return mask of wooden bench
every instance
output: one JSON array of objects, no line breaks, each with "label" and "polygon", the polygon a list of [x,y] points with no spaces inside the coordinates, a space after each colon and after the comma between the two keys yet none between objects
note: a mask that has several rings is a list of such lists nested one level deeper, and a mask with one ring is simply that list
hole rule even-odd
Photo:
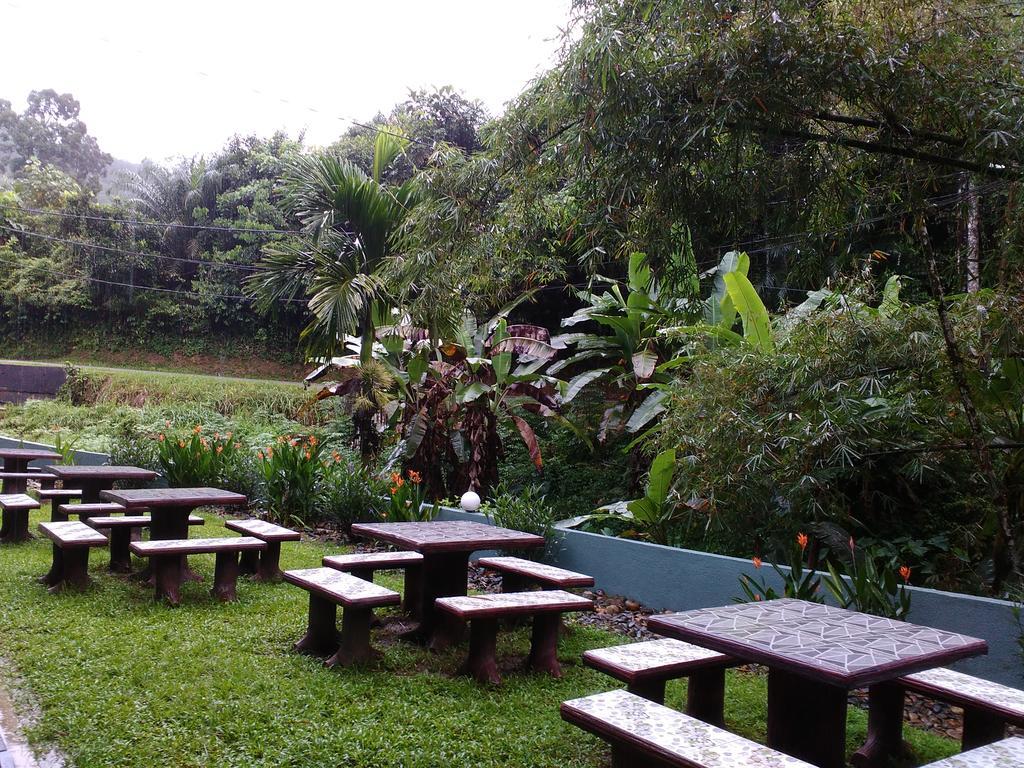
[{"label": "wooden bench", "polygon": [[115,514],[124,514],[127,510],[122,505],[114,503],[83,503],[79,504],[62,504],[57,507],[57,515],[59,520],[67,520],[71,514],[78,516],[81,522],[87,522],[92,516],[107,516]]},{"label": "wooden bench", "polygon": [[38,472],[18,472],[0,471],[0,493],[9,494],[24,493],[27,488],[27,480],[35,480],[41,483],[56,481],[56,477],[49,474]]},{"label": "wooden bench", "polygon": [[224,525],[229,529],[264,541],[267,545],[265,549],[258,551],[254,550],[243,552],[239,569],[241,573],[254,575],[260,581],[276,581],[281,578],[280,559],[281,543],[285,541],[300,541],[301,533],[270,522],[256,519],[227,520]]},{"label": "wooden bench", "polygon": [[[307,631],[294,647],[298,652],[327,657],[327,666],[348,666],[372,660],[379,654],[370,645],[370,624],[373,608],[400,604],[401,597],[398,593],[347,573],[331,568],[316,568],[286,571],[283,576],[284,580],[309,591],[309,614]],[[336,617],[338,604],[343,607],[342,627],[340,637],[337,630]]]},{"label": "wooden bench", "polygon": [[56,482],[58,478],[54,475],[41,468],[28,467],[27,472],[36,476],[33,478],[28,478],[37,480],[41,489],[45,490],[54,488]]},{"label": "wooden bench", "polygon": [[1024,768],[1024,738],[1015,737],[969,750],[948,758],[929,764],[922,768]]},{"label": "wooden bench", "polygon": [[[962,750],[968,750],[1004,739],[1006,724],[1024,727],[1024,691],[982,679],[946,668],[936,668],[900,678],[896,683],[905,691],[911,691],[927,698],[943,701],[963,709]],[[893,744],[899,743],[903,719],[903,698],[901,694],[898,698],[898,720],[896,701],[891,706],[888,722],[884,723],[880,715],[876,718],[874,734],[869,726],[869,739],[882,737],[877,731],[887,727],[887,741]]]},{"label": "wooden bench", "polygon": [[210,593],[222,601],[233,601],[237,599],[236,587],[239,570],[239,553],[251,549],[259,550],[266,547],[266,543],[251,537],[232,538],[178,539],[139,541],[130,542],[130,551],[140,557],[150,557],[155,583],[155,596],[158,601],[162,599],[175,606],[180,603],[180,588],[183,576],[184,556],[195,554],[216,554],[214,583]]},{"label": "wooden bench", "polygon": [[90,547],[105,546],[107,541],[104,536],[83,523],[76,521],[41,522],[38,527],[53,543],[53,559],[50,571],[39,580],[48,586],[51,593],[59,591],[66,587],[82,589],[89,585],[88,568],[88,556]]},{"label": "wooden bench", "polygon": [[0,494],[0,510],[3,516],[0,526],[0,542],[7,543],[17,543],[26,541],[30,538],[29,531],[29,511],[41,508],[39,502],[26,494]]},{"label": "wooden bench", "polygon": [[410,611],[419,604],[421,593],[423,562],[424,558],[422,554],[410,551],[356,553],[326,556],[322,560],[323,566],[350,573],[354,576],[372,582],[374,572],[378,570],[404,570],[404,609]]},{"label": "wooden bench", "polygon": [[517,557],[508,556],[480,557],[477,565],[502,574],[502,592],[522,592],[526,587],[540,586],[552,589],[566,589],[590,587],[594,585],[594,578],[588,575]]},{"label": "wooden bench", "polygon": [[62,515],[60,511],[60,506],[71,506],[71,502],[76,499],[80,500],[83,492],[79,489],[59,489],[52,488],[48,489],[40,489],[37,495],[41,504],[51,503],[51,522],[67,521],[67,517]]},{"label": "wooden bench", "polygon": [[[110,555],[109,570],[113,572],[126,573],[131,572],[131,552],[130,547],[133,532],[151,526],[151,518],[147,515],[124,515],[120,516],[88,516],[83,519],[89,526],[97,530],[109,529],[109,547]],[[197,515],[189,515],[188,522],[189,526],[206,524],[204,518]],[[124,508],[119,505],[94,505],[98,506],[115,506],[123,512]]]},{"label": "wooden bench", "polygon": [[612,746],[612,768],[645,768],[649,767],[696,768],[813,768],[808,763],[781,753],[710,724],[623,690],[614,690],[582,698],[563,702],[560,709],[563,720],[597,736]]},{"label": "wooden bench", "polygon": [[725,669],[740,663],[727,655],[678,640],[665,638],[585,651],[582,658],[585,664],[627,684],[628,691],[660,704],[664,702],[666,681],[688,676],[686,713],[691,716],[714,725],[724,726],[724,705]]},{"label": "wooden bench", "polygon": [[561,672],[557,657],[557,646],[562,613],[593,610],[593,601],[563,590],[551,590],[438,598],[435,603],[437,609],[449,613],[470,624],[470,641],[469,654],[463,670],[481,682],[497,684],[501,682],[496,659],[496,641],[499,619],[506,617],[533,616],[531,647],[528,663],[529,668],[559,677]]}]

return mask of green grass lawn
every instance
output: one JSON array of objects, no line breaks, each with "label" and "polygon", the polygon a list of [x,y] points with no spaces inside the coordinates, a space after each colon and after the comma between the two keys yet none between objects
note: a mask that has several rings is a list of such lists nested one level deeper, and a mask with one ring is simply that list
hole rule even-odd
[{"label": "green grass lawn", "polygon": [[[237,604],[221,605],[208,596],[214,557],[193,557],[192,563],[206,581],[185,585],[181,607],[174,609],[153,603],[152,590],[131,579],[105,574],[106,550],[93,550],[90,566],[96,583],[84,594],[49,595],[35,579],[49,568],[50,543],[38,540],[24,545],[0,547],[0,652],[17,678],[4,680],[37,708],[39,716],[26,735],[37,748],[56,746],[79,768],[94,766],[471,766],[568,767],[607,765],[607,749],[598,741],[559,720],[558,704],[563,700],[616,687],[613,680],[577,664],[583,650],[624,640],[594,629],[574,627],[560,648],[566,676],[559,680],[520,671],[514,665],[528,653],[528,632],[524,629],[503,636],[498,650],[510,661],[502,687],[488,689],[455,674],[464,648],[437,655],[398,641],[380,645],[384,657],[375,669],[328,670],[317,660],[292,653],[291,645],[304,631],[308,593],[288,585],[261,585],[242,580]],[[757,674],[729,672],[726,715],[729,727],[748,737],[764,739],[765,679]],[[284,545],[283,567],[310,567],[340,547],[306,543]],[[930,734],[907,731],[922,764],[957,751],[957,744]],[[866,714],[851,707],[848,732],[851,749],[864,739]],[[209,515],[202,536],[229,535],[216,515]],[[668,703],[678,708],[685,699],[685,683],[671,684]],[[382,583],[400,590],[400,578],[383,577]]]}]

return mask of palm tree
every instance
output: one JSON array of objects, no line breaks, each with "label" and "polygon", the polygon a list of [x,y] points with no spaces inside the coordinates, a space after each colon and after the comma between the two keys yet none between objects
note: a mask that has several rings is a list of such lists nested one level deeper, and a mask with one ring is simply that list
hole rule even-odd
[{"label": "palm tree", "polygon": [[[372,355],[377,326],[384,322],[393,299],[385,283],[384,270],[398,249],[399,233],[410,209],[421,199],[414,179],[396,186],[383,183],[386,170],[404,151],[409,142],[397,128],[384,128],[376,136],[370,174],[351,162],[326,154],[299,156],[285,170],[282,186],[284,208],[304,225],[303,238],[275,243],[265,248],[261,271],[248,280],[247,289],[263,310],[270,310],[279,300],[306,297],[313,316],[301,335],[308,357],[327,360],[345,352],[349,335],[358,335],[358,362],[366,374],[359,402],[365,405],[381,400],[372,389]],[[376,445],[376,429],[373,422],[374,408],[362,407],[353,413],[364,457],[372,454]]]}]

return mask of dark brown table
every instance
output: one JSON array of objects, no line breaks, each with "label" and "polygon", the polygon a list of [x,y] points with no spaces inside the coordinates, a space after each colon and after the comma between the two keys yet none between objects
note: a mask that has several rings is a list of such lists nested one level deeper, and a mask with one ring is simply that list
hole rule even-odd
[{"label": "dark brown table", "polygon": [[60,479],[65,489],[80,489],[82,493],[81,504],[98,503],[101,499],[102,492],[113,488],[114,484],[121,481],[142,482],[151,481],[157,477],[157,473],[151,470],[130,466],[95,466],[73,465],[54,465],[46,467],[46,471]]},{"label": "dark brown table", "polygon": [[[150,540],[186,539],[189,534],[189,516],[196,508],[210,506],[222,507],[247,505],[247,500],[244,495],[219,489],[202,487],[198,488],[164,488],[105,490],[100,492],[101,499],[121,504],[129,511],[148,508],[151,516]],[[185,580],[198,580],[199,576],[189,569],[183,555],[182,573]]]},{"label": "dark brown table", "polygon": [[[906,674],[943,665],[964,658],[987,653],[987,643],[981,639],[794,599],[781,599],[649,617],[648,626],[652,632],[686,641],[768,668],[768,746],[823,768],[844,768],[845,736],[848,690],[870,685],[871,711],[880,718],[895,700],[895,679]],[[883,766],[899,745],[883,738],[857,752],[854,762],[859,766]]]},{"label": "dark brown table", "polygon": [[[3,459],[3,472],[23,474],[27,472],[29,463],[35,460],[58,461],[62,458],[60,454],[51,450],[28,448],[0,448],[0,459]],[[15,478],[9,481],[5,480],[2,484],[2,492],[6,494],[16,494],[25,493],[27,488],[27,478]]]},{"label": "dark brown table", "polygon": [[469,557],[474,551],[497,549],[524,549],[544,546],[545,540],[540,536],[470,521],[432,521],[399,523],[355,524],[350,527],[354,535],[390,543],[401,549],[416,551],[423,555],[422,582],[411,607],[413,616],[419,619],[420,625],[413,637],[436,649],[442,649],[459,640],[463,628],[457,620],[435,611],[436,598],[467,595]]}]

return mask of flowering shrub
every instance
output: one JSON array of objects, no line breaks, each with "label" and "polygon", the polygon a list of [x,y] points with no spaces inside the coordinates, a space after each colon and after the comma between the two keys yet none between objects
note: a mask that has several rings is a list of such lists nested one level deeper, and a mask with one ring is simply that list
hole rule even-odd
[{"label": "flowering shrub", "polygon": [[389,487],[390,503],[385,512],[387,522],[405,522],[428,521],[437,515],[438,505],[424,506],[427,496],[420,474],[414,471],[408,471],[405,476],[397,472],[391,474]]},{"label": "flowering shrub", "polygon": [[[264,482],[262,503],[270,519],[286,524],[305,525],[316,517],[320,489],[326,467],[329,463],[321,460],[322,445],[316,436],[300,436],[290,435],[278,437],[277,442],[257,451],[258,465]],[[331,460],[335,463],[341,459],[336,455]]]},{"label": "flowering shrub", "polygon": [[[795,545],[791,548],[790,569],[787,573],[775,563],[769,564],[784,583],[784,597],[800,599],[819,603],[823,602],[820,592],[821,580],[814,571],[805,562],[805,555],[808,543],[808,536],[802,532],[797,534]],[[778,599],[780,596],[773,587],[767,585],[763,577],[756,581],[745,573],[740,578],[740,584],[747,600],[739,599],[740,602],[747,602]],[[762,569],[762,561],[760,557],[754,557],[752,561],[756,569]]]},{"label": "flowering shrub", "polygon": [[202,425],[196,425],[188,435],[173,435],[162,432],[157,436],[157,457],[162,473],[171,487],[191,487],[223,484],[226,471],[240,445],[229,431],[223,435],[216,431],[210,436],[204,434]]}]

